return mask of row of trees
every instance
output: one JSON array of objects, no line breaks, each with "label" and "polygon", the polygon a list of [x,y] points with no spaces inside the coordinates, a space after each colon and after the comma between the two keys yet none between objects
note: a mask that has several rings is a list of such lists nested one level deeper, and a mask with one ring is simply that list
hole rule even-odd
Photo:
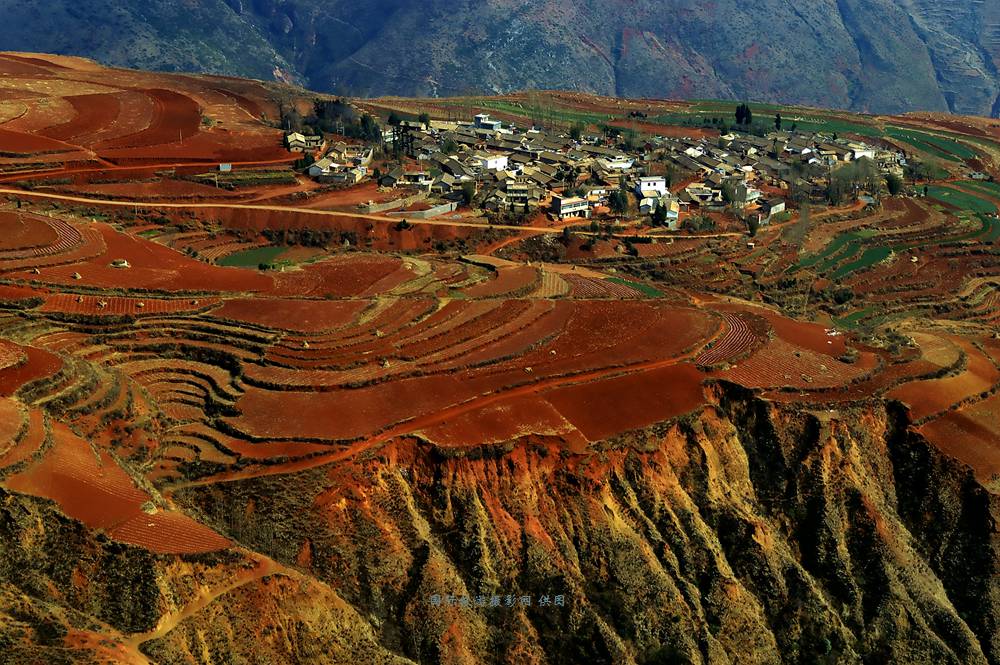
[{"label": "row of trees", "polygon": [[352,138],[360,139],[370,143],[377,143],[381,141],[381,129],[377,121],[368,114],[358,114],[345,100],[315,100],[312,112],[304,118],[295,106],[282,106],[281,111],[281,125],[284,130],[312,134],[324,132],[329,133],[337,133]]},{"label": "row of trees", "polygon": [[842,204],[848,197],[856,196],[859,191],[864,190],[874,193],[880,191],[883,182],[883,178],[875,162],[865,156],[859,159],[839,167],[831,172],[827,189],[827,199],[834,206]]}]

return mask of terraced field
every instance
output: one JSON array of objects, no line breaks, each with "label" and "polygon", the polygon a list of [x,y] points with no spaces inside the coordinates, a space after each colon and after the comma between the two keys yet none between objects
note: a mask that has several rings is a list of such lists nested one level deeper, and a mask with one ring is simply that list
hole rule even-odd
[{"label": "terraced field", "polygon": [[[403,615],[424,621],[423,591],[494,585],[491,576],[532,576],[577,585],[593,617],[617,616],[587,584],[620,558],[649,562],[656,574],[620,577],[639,597],[671,567],[693,569],[684,587],[697,596],[703,580],[720,607],[753,605],[730,579],[746,555],[790,549],[756,502],[785,503],[785,467],[805,468],[804,485],[836,484],[886,460],[872,456],[883,433],[896,446],[926,443],[968,468],[984,487],[1000,492],[996,410],[1000,378],[1000,267],[996,185],[955,179],[929,185],[926,198],[884,199],[874,212],[859,204],[816,211],[804,237],[795,239],[796,218],[760,229],[751,247],[741,232],[678,234],[667,242],[634,245],[614,234],[586,251],[579,239],[546,228],[564,259],[536,258],[519,230],[429,223],[409,229],[352,214],[324,217],[312,209],[157,203],[117,206],[27,196],[0,201],[0,485],[9,503],[60,514],[59,528],[85,547],[147,562],[122,584],[156,589],[150,615],[119,634],[96,620],[78,623],[64,643],[144,661],[181,633],[190,641],[176,651],[218,660],[225,631],[240,629],[225,613],[243,602],[270,609],[259,644],[301,641],[310,620],[329,636],[359,608],[384,608],[350,622],[353,639]],[[78,90],[47,126],[16,125],[26,139],[87,142],[106,159],[142,159],[175,132],[184,151],[203,139],[189,100],[200,99],[221,113],[253,112],[253,101],[207,90],[184,93],[134,87]],[[969,157],[968,145],[922,123],[894,137],[957,164]],[[860,549],[891,527],[865,502],[876,485],[865,477],[863,490],[836,485],[836,492],[861,498],[848,521],[874,525],[849,542]],[[801,120],[846,133],[892,133],[882,120],[801,112]],[[71,601],[105,578],[96,564],[57,564]],[[610,108],[554,93],[568,121],[597,121]],[[431,649],[455,645],[487,624],[470,610],[462,632],[449,633],[461,618],[450,617]],[[723,112],[711,102],[685,110],[665,102],[622,103],[625,111],[655,106],[658,115]],[[328,233],[329,243],[301,248],[269,241],[290,230]],[[735,535],[703,562],[687,542],[716,534]],[[485,104],[497,113],[523,113],[526,97]],[[49,536],[26,517],[28,540],[45,550]],[[899,529],[884,537],[901,549],[913,534]],[[280,257],[300,257],[276,270],[255,269]],[[775,570],[806,570],[790,553]],[[667,652],[632,659],[625,645],[621,662],[652,662]],[[572,485],[578,505],[549,491]],[[227,626],[209,640],[205,616]],[[668,606],[678,586],[649,599]],[[768,594],[792,578],[765,579]],[[581,565],[608,538],[614,546]],[[322,612],[302,599],[322,595]],[[352,651],[342,662],[373,661]],[[605,518],[609,536],[589,528]],[[843,446],[854,426],[865,434]]]}]

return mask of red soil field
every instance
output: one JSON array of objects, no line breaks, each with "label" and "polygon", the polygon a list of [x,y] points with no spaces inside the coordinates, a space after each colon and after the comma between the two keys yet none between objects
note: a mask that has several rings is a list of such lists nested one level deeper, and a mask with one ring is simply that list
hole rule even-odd
[{"label": "red soil field", "polygon": [[104,141],[95,146],[96,149],[132,148],[152,146],[177,142],[197,134],[200,126],[201,116],[198,104],[188,96],[171,90],[161,89],[151,89],[144,91],[153,101],[155,106],[153,119],[149,127],[141,131],[115,139]]},{"label": "red soil field", "polygon": [[11,75],[47,75],[51,73],[51,68],[56,67],[53,64],[39,59],[21,56],[2,54],[0,57],[0,72]]},{"label": "red soil field", "polygon": [[474,396],[474,392],[467,386],[463,387],[457,376],[436,376],[396,381],[360,389],[321,393],[286,391],[278,392],[249,388],[236,404],[242,415],[228,422],[254,437],[278,440],[292,438],[337,441],[351,440],[375,433],[389,426],[423,414],[433,414],[447,406]]},{"label": "red soil field", "polygon": [[962,400],[987,391],[1000,380],[1000,373],[989,359],[965,339],[951,338],[955,343],[959,345],[966,355],[967,361],[967,368],[956,376],[932,380],[907,383],[889,392],[886,397],[899,400],[910,407],[911,416],[915,421],[943,411]]},{"label": "red soil field", "polygon": [[733,313],[727,312],[725,316],[727,329],[722,338],[717,341],[712,348],[705,351],[697,358],[697,364],[705,366],[716,365],[731,361],[758,348],[766,342],[769,325],[760,317],[756,317],[748,313]]},{"label": "red soil field", "polygon": [[[6,451],[7,447],[13,444],[24,423],[25,417],[20,405],[17,401],[7,398],[0,398],[0,454]],[[0,358],[0,367],[3,367],[3,360],[1,355]],[[0,348],[0,354],[4,351]]]},{"label": "red soil field", "polygon": [[41,293],[30,288],[5,285],[0,285],[0,302],[8,302],[8,303],[28,300],[41,296]]},{"label": "red soil field", "polygon": [[228,301],[213,313],[215,317],[234,320],[279,329],[308,333],[316,333],[340,328],[352,322],[355,318],[369,303],[363,300],[349,301],[329,301],[274,299],[242,299]]},{"label": "red soil field", "polygon": [[0,126],[0,154],[8,153],[22,155],[53,153],[62,153],[79,152],[79,148],[69,144],[44,137],[5,129]]},{"label": "red soil field", "polygon": [[176,513],[145,514],[141,507],[150,499],[115,462],[104,450],[95,451],[88,442],[75,435],[64,424],[53,423],[53,445],[39,462],[25,471],[12,476],[3,483],[8,489],[57,501],[63,512],[93,528],[104,528],[112,538],[141,546],[156,552],[166,553],[215,551],[227,547],[230,542],[187,517]]},{"label": "red soil field", "polygon": [[[748,311],[764,318],[777,336],[797,347],[836,358],[844,354],[847,348],[845,339],[843,335],[831,335],[827,333],[827,329],[822,325],[797,321],[785,317],[765,308],[749,308],[745,311]],[[721,304],[718,309],[731,310],[738,306]]]},{"label": "red soil field", "polygon": [[840,386],[862,377],[875,366],[871,354],[862,355],[862,359],[853,364],[847,364],[827,355],[791,344],[781,338],[774,338],[760,350],[730,369],[713,375],[753,388],[789,387],[802,389]]},{"label": "red soil field", "polygon": [[43,218],[27,213],[23,214],[12,211],[0,211],[0,251],[20,250],[47,245],[55,242],[58,236],[55,230],[45,222]]},{"label": "red soil field", "polygon": [[[72,294],[57,294],[45,297],[45,302],[38,311],[107,316],[118,316],[122,315],[141,316],[199,311],[212,306],[216,301],[212,300],[198,299],[196,305],[191,299],[172,299],[130,298],[103,296],[84,296]],[[99,305],[103,302],[104,306]]]},{"label": "red soil field", "polygon": [[499,268],[495,278],[464,290],[465,295],[470,298],[487,298],[508,295],[515,296],[520,295],[532,287],[538,280],[538,273],[535,268],[527,266],[518,266]]},{"label": "red soil field", "polygon": [[945,453],[972,467],[980,481],[986,483],[995,488],[1000,477],[1000,425],[997,420],[997,415],[1000,411],[1000,395],[996,395],[958,411],[950,411],[922,426],[919,431]]},{"label": "red soil field", "polygon": [[360,295],[381,280],[400,269],[403,262],[395,257],[376,255],[347,255],[312,264],[295,271],[275,273],[273,294],[277,295],[325,297],[330,295],[341,297]]},{"label": "red soil field", "polygon": [[[80,284],[110,288],[136,288],[169,291],[202,291],[207,288],[233,292],[270,290],[273,283],[270,277],[257,271],[235,268],[224,268],[206,264],[164,246],[120,233],[106,225],[96,225],[107,247],[100,256],[78,263],[41,269],[40,275],[30,277],[39,281],[66,284]],[[125,269],[113,268],[109,264],[116,259],[126,259],[132,267]],[[83,278],[78,281],[71,277],[78,271]]]},{"label": "red soil field", "polygon": [[705,401],[701,383],[704,377],[693,364],[684,363],[611,379],[560,388],[544,394],[547,400],[591,441],[600,441],[621,433],[646,427],[696,410]]},{"label": "red soil field", "polygon": [[175,512],[159,512],[151,516],[143,513],[135,515],[109,530],[108,535],[113,539],[133,544],[161,554],[192,554],[216,551],[228,548],[232,542],[185,515]]},{"label": "red soil field", "polygon": [[[62,367],[63,362],[59,357],[48,352],[31,346],[18,346],[19,351],[27,357],[26,362],[0,369],[0,396],[11,396],[24,384],[55,374]],[[2,345],[9,346],[14,343],[5,341]]]},{"label": "red soil field", "polygon": [[12,342],[0,339],[0,370],[6,369],[21,364],[27,360],[27,356],[22,347]]},{"label": "red soil field", "polygon": [[118,116],[121,110],[120,102],[114,93],[104,93],[72,96],[64,98],[73,106],[77,116],[69,122],[51,127],[39,132],[43,135],[53,139],[66,141],[87,134],[97,131],[113,123]]}]

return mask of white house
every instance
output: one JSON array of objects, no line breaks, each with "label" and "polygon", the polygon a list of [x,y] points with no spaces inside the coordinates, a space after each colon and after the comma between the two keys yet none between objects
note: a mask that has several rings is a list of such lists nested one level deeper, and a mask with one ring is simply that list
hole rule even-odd
[{"label": "white house", "polygon": [[318,160],[311,165],[308,170],[309,177],[317,177],[328,174],[339,165],[335,164],[332,159],[328,157],[321,158],[323,159]]},{"label": "white house", "polygon": [[578,197],[567,197],[557,195],[553,196],[552,207],[553,211],[560,220],[572,217],[590,218],[590,202],[586,199]]},{"label": "white house", "polygon": [[480,153],[473,156],[473,162],[474,166],[483,171],[502,171],[507,169],[509,160],[507,155],[496,153],[484,154]]},{"label": "white house", "polygon": [[636,190],[639,195],[644,197],[646,192],[654,192],[660,196],[666,194],[669,190],[666,182],[666,178],[661,176],[651,176],[649,177],[642,177],[638,179],[636,186]]},{"label": "white house", "polygon": [[603,170],[612,171],[626,171],[632,168],[635,160],[626,156],[617,156],[613,157],[603,157],[596,160],[597,165]]},{"label": "white house", "polygon": [[481,129],[486,129],[494,131],[500,130],[502,125],[501,121],[492,119],[488,114],[479,114],[474,117],[474,123],[476,128]]}]

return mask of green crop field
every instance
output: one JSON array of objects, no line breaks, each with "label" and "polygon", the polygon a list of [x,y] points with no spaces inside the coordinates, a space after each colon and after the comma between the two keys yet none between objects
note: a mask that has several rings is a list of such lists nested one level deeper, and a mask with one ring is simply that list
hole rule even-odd
[{"label": "green crop field", "polygon": [[1000,198],[1000,183],[984,181],[967,180],[957,182],[956,184],[964,188],[974,190],[985,195]]},{"label": "green crop field", "polygon": [[800,120],[795,115],[784,119],[783,127],[790,128],[793,123],[798,131],[819,132],[831,134],[856,134],[862,136],[874,138],[882,137],[883,133],[878,127],[845,121],[840,119],[809,116],[803,116]]},{"label": "green crop field", "polygon": [[935,200],[951,205],[962,210],[967,210],[978,213],[997,213],[997,207],[988,201],[965,192],[943,186],[928,186],[928,195]]},{"label": "green crop field", "polygon": [[608,278],[608,281],[629,287],[638,291],[651,298],[660,298],[664,296],[664,293],[646,284],[631,281],[619,278]]},{"label": "green crop field", "polygon": [[906,142],[922,151],[950,161],[959,161],[977,157],[977,153],[970,148],[958,142],[929,133],[891,126],[886,129],[886,134],[891,137]]},{"label": "green crop field", "polygon": [[832,279],[840,279],[853,272],[866,269],[888,258],[892,253],[892,249],[884,246],[879,246],[866,249],[859,258],[843,265],[830,275]]},{"label": "green crop field", "polygon": [[866,307],[843,317],[834,319],[835,325],[840,328],[852,329],[857,328],[862,320],[872,315],[876,310],[872,307]]},{"label": "green crop field", "polygon": [[272,264],[278,256],[287,251],[288,247],[280,246],[265,246],[246,250],[234,253],[223,258],[218,261],[219,265],[230,267],[251,267],[255,268],[262,264]]},{"label": "green crop field", "polygon": [[821,251],[815,254],[805,257],[799,261],[798,267],[803,268],[809,268],[828,261],[834,256],[841,253],[850,244],[856,243],[862,236],[857,233],[845,233],[838,236]]}]

